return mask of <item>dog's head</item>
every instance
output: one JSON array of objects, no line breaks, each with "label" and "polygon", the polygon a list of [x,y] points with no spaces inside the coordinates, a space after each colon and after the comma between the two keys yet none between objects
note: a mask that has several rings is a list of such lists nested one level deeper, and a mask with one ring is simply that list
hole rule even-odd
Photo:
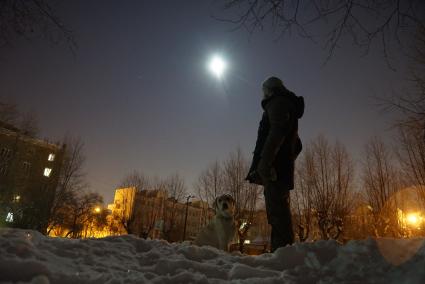
[{"label": "dog's head", "polygon": [[228,194],[224,194],[216,198],[213,205],[214,208],[217,216],[228,217],[232,217],[234,213],[234,210],[235,202],[232,196]]}]

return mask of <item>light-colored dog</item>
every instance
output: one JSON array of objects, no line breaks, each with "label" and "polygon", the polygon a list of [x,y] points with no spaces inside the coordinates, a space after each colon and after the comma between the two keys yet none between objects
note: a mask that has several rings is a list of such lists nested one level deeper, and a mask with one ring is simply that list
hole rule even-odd
[{"label": "light-colored dog", "polygon": [[228,247],[230,243],[235,237],[236,228],[234,220],[234,210],[235,202],[231,195],[226,194],[218,197],[215,199],[213,206],[216,211],[216,213],[209,224],[201,230],[196,239],[194,244],[201,246],[205,245],[209,245],[223,250],[228,251]]}]

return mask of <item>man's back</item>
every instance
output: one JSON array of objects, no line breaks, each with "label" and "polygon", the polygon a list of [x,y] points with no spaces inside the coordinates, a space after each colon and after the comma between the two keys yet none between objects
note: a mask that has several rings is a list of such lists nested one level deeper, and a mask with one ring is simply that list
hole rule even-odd
[{"label": "man's back", "polygon": [[[277,139],[282,141],[271,141],[269,145],[275,145],[279,144],[277,153],[276,154],[272,165],[276,171],[277,177],[277,182],[288,189],[293,189],[294,185],[294,162],[301,150],[301,142],[298,135],[298,119],[302,117],[304,110],[304,101],[302,97],[297,97],[292,92],[285,90],[287,91],[275,95],[270,98],[263,105],[266,115],[264,116],[265,122],[265,128],[269,130],[263,134],[267,136],[271,135],[271,139]],[[274,122],[280,125],[273,127]],[[271,131],[280,132],[274,134],[269,132]],[[262,152],[269,149],[262,149]],[[267,144],[263,146],[267,147]]]}]

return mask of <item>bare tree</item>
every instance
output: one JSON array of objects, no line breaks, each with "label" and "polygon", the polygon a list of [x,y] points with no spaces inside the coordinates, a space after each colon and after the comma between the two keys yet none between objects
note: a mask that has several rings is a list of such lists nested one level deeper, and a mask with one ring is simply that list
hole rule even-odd
[{"label": "bare tree", "polygon": [[[197,184],[195,185],[197,197],[202,201],[207,202],[209,206],[212,206],[216,198],[224,193],[224,189],[223,170],[219,162],[215,160],[215,162],[209,165],[199,176]],[[208,212],[209,208],[203,208],[203,213],[205,218],[202,218],[202,220],[207,221]]]},{"label": "bare tree", "polygon": [[35,111],[28,111],[23,113],[19,111],[17,104],[12,101],[3,100],[2,102],[0,99],[0,122],[9,126],[15,127],[20,133],[26,136],[32,137],[36,137],[39,132],[38,121],[38,117]]},{"label": "bare tree", "polygon": [[418,28],[410,50],[409,49],[410,67],[408,78],[411,87],[410,91],[400,92],[396,92],[392,97],[380,99],[385,111],[386,109],[398,111],[401,116],[395,123],[395,127],[398,131],[397,140],[398,147],[396,152],[403,174],[403,182],[416,188],[419,200],[421,201],[423,207],[425,208],[425,27],[423,26]]},{"label": "bare tree", "polygon": [[333,210],[333,214],[338,217],[339,217],[342,222],[346,216],[349,215],[352,209],[352,200],[354,196],[353,194],[354,188],[353,184],[354,180],[354,168],[352,160],[344,145],[337,141],[333,146],[332,157],[332,164],[334,168],[335,182],[335,190],[337,198],[334,205]]},{"label": "bare tree", "polygon": [[296,183],[295,188],[291,196],[291,204],[293,216],[292,215],[293,220],[294,230],[300,242],[304,242],[309,238],[310,234],[313,224],[313,217],[314,213],[313,206],[312,194],[313,186],[308,182],[311,182],[309,178],[307,178],[313,174],[308,171],[312,169],[307,166],[313,164],[308,161],[311,159],[311,155],[303,155],[300,160],[297,167],[295,174],[295,179]]},{"label": "bare tree", "polygon": [[139,193],[140,191],[148,189],[150,185],[150,179],[142,173],[141,172],[133,171],[133,172],[123,178],[123,179],[120,183],[119,187],[123,188],[132,187],[136,188],[136,189]]},{"label": "bare tree", "polygon": [[8,101],[0,101],[0,122],[2,122],[11,125],[15,125],[17,122],[20,115],[16,103]]},{"label": "bare tree", "polygon": [[[105,230],[109,229],[108,228],[108,211],[109,210],[100,208],[101,207],[95,207],[94,211],[91,212],[90,217],[88,221],[84,227],[84,238],[91,237],[98,237],[100,232],[100,236],[105,236]],[[98,208],[100,209],[100,211],[96,210]]]},{"label": "bare tree", "polygon": [[74,50],[76,46],[73,34],[61,21],[56,15],[54,10],[48,0],[29,0],[25,1],[15,0],[0,0],[0,47],[13,44],[18,38],[30,39],[42,37],[53,43],[58,43],[64,39],[72,50]]},{"label": "bare tree", "polygon": [[347,0],[326,1],[308,0],[303,1],[299,0],[227,0],[222,2],[224,10],[230,12],[231,15],[222,20],[231,22],[237,28],[244,28],[251,33],[257,30],[262,30],[265,26],[270,25],[282,36],[294,32],[301,36],[316,40],[313,36],[317,31],[318,24],[325,29],[324,41],[330,57],[341,42],[342,38],[349,37],[355,45],[359,46],[366,54],[374,42],[378,42],[383,49],[384,56],[388,59],[388,50],[392,43],[403,45],[406,31],[414,31],[418,28],[423,28],[425,24],[424,12],[425,4],[420,0],[367,0],[363,1]]},{"label": "bare tree", "polygon": [[178,203],[182,202],[186,193],[186,186],[184,181],[178,173],[172,175],[166,179],[164,183],[164,187],[168,195],[167,205],[164,213],[163,228],[164,238],[171,242],[171,236],[173,232],[177,229],[178,221],[177,219],[178,215]]},{"label": "bare tree", "polygon": [[67,210],[62,209],[74,202],[75,204],[75,199],[80,195],[88,188],[88,184],[86,180],[86,174],[84,168],[86,158],[84,152],[84,144],[81,138],[66,137],[64,140],[65,150],[59,179],[57,188],[55,189],[55,193],[50,212],[49,223],[47,234],[57,226],[61,226],[68,215]]},{"label": "bare tree", "polygon": [[425,125],[425,27],[420,27],[417,31],[411,48],[408,52],[410,63],[410,68],[407,76],[410,89],[410,91],[396,92],[391,96],[384,98],[378,98],[379,103],[384,110],[398,111],[401,115],[401,119],[395,123],[398,126],[404,126],[411,127],[416,124],[422,133],[423,137],[425,137],[424,129]]},{"label": "bare tree", "polygon": [[245,181],[245,176],[249,169],[249,165],[247,161],[244,157],[240,148],[238,148],[235,152],[230,154],[228,158],[224,163],[224,167],[223,178],[225,191],[231,194],[235,200],[235,218],[239,240],[239,248],[242,253],[243,251],[243,246],[250,227],[254,220],[259,193],[259,189],[257,185],[251,184]]},{"label": "bare tree", "polygon": [[373,138],[366,146],[364,167],[363,174],[363,186],[367,200],[372,210],[374,221],[374,232],[376,237],[391,235],[396,238],[400,236],[397,213],[397,201],[395,195],[399,188],[400,183],[398,170],[393,166],[394,164],[391,154],[386,145],[378,138]]},{"label": "bare tree", "polygon": [[103,203],[103,199],[99,194],[95,193],[83,193],[85,194],[80,194],[74,197],[67,207],[61,209],[66,210],[67,217],[65,225],[68,229],[68,234],[67,232],[66,237],[77,238],[82,238],[82,233],[85,227],[94,218],[95,212],[94,210],[96,206]]},{"label": "bare tree", "polygon": [[[310,214],[314,210],[321,236],[324,239],[338,239],[343,231],[344,220],[350,211],[350,199],[353,189],[353,167],[351,159],[344,146],[337,142],[331,146],[324,136],[318,136],[304,151],[304,156],[301,166],[301,176],[299,181],[305,189],[300,194],[306,193],[304,205],[307,209],[310,208],[305,214]],[[306,233],[303,231],[302,237],[306,238]],[[311,215],[306,217],[310,219]]]},{"label": "bare tree", "polygon": [[418,122],[412,121],[399,127],[397,155],[399,161],[403,172],[404,183],[409,185],[415,187],[417,194],[423,208],[425,209],[425,142],[421,128]]},{"label": "bare tree", "polygon": [[165,189],[168,194],[168,197],[171,198],[175,199],[177,202],[181,202],[183,199],[186,193],[186,186],[183,178],[177,173],[175,173],[167,178],[164,183]]},{"label": "bare tree", "polygon": [[39,131],[38,122],[38,118],[35,112],[34,111],[30,111],[21,115],[21,119],[19,123],[19,127],[18,127],[20,131],[23,135],[35,138],[38,135]]}]

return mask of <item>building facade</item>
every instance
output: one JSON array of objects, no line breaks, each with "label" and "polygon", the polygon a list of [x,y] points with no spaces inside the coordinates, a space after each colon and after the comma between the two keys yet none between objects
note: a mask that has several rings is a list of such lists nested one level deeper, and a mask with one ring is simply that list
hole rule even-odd
[{"label": "building facade", "polygon": [[40,231],[47,227],[47,221],[49,214],[50,207],[53,201],[55,190],[57,186],[64,153],[65,146],[50,143],[24,135],[17,128],[0,122],[0,217],[1,222],[6,224],[6,225],[39,230]]},{"label": "building facade", "polygon": [[179,202],[173,198],[169,197],[167,191],[163,190],[148,190],[136,191],[135,188],[130,187],[128,188],[120,188],[115,191],[114,203],[107,206],[112,212],[109,220],[113,234],[124,234],[129,233],[146,238],[165,239],[170,242],[186,240],[193,240],[197,235],[200,229],[211,219],[214,214],[214,210],[210,208],[206,202],[197,201],[186,203]]}]

